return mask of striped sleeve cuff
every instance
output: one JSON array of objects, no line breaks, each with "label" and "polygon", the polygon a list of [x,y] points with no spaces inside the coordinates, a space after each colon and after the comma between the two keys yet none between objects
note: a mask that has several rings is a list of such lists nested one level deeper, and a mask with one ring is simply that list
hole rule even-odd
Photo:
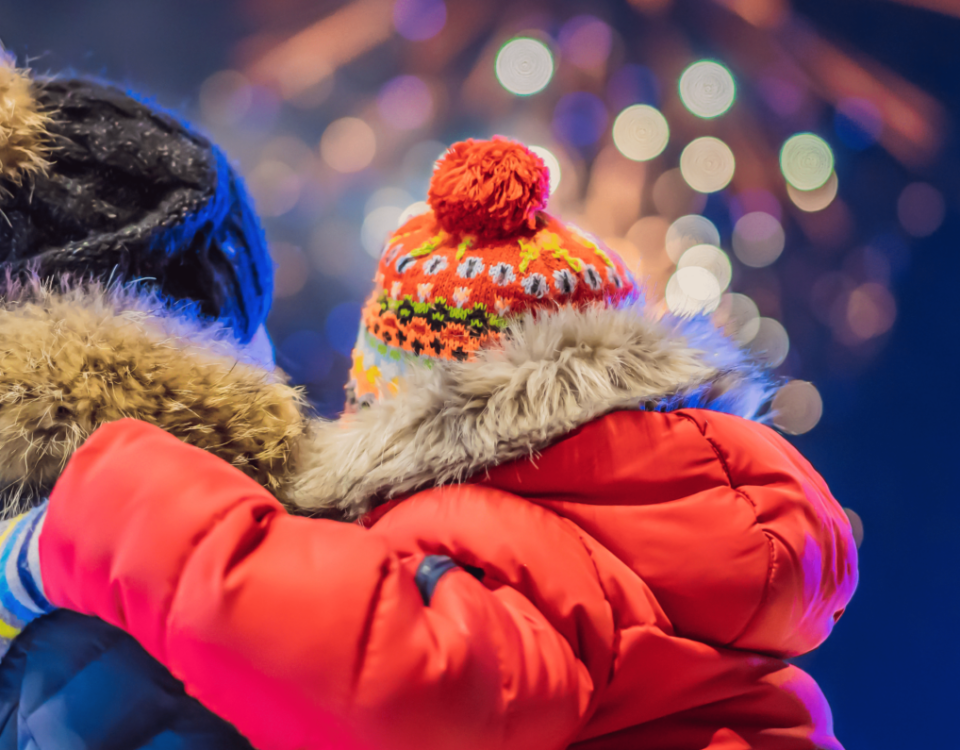
[{"label": "striped sleeve cuff", "polygon": [[39,540],[48,507],[44,504],[8,521],[0,522],[0,658],[5,653],[10,643],[30,621],[54,610],[44,594],[39,564]]}]

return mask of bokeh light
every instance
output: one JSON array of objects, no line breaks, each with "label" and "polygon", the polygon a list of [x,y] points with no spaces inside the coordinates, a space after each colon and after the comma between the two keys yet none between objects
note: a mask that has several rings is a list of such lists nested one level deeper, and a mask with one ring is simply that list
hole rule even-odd
[{"label": "bokeh light", "polygon": [[558,43],[564,61],[584,70],[596,70],[603,67],[610,54],[612,42],[612,32],[608,24],[592,15],[580,15],[572,18],[563,25],[558,35]]},{"label": "bokeh light", "polygon": [[391,205],[384,205],[370,211],[366,216],[361,227],[361,243],[368,254],[375,258],[379,258],[388,235],[397,229],[404,211],[402,207]]},{"label": "bokeh light", "polygon": [[542,159],[549,172],[549,191],[552,196],[560,185],[562,172],[559,160],[554,153],[547,148],[542,146],[533,145],[527,147]]},{"label": "bokeh light", "polygon": [[723,295],[714,317],[715,323],[723,329],[725,335],[742,345],[746,345],[756,337],[760,327],[760,315],[757,305],[749,296],[738,293],[728,293]]},{"label": "bokeh light", "polygon": [[906,186],[900,194],[897,204],[897,214],[899,222],[905,231],[912,236],[919,238],[926,237],[934,233],[941,225],[944,219],[946,210],[944,198],[941,192],[931,185],[921,182],[915,182]]},{"label": "bokeh light", "polygon": [[268,217],[278,217],[290,211],[297,203],[300,197],[302,184],[301,179],[293,168],[286,163],[275,159],[266,159],[259,162],[255,168],[247,175],[247,187],[259,214]]},{"label": "bokeh light", "polygon": [[309,145],[300,138],[293,136],[284,135],[273,138],[265,144],[261,153],[261,160],[276,160],[285,163],[300,175],[309,175],[315,166],[316,155]]},{"label": "bokeh light", "polygon": [[729,147],[720,139],[708,136],[695,139],[685,147],[680,157],[680,170],[689,186],[700,193],[712,193],[724,189],[733,178],[735,167],[735,158]]},{"label": "bokeh light", "polygon": [[372,193],[365,203],[364,208],[365,214],[384,206],[394,206],[403,209],[412,203],[413,197],[405,190],[399,188],[387,186],[379,189]]},{"label": "bokeh light", "polygon": [[732,106],[735,96],[735,85],[733,77],[728,69],[718,63],[710,61],[699,61],[689,66],[683,73],[679,82],[679,92],[682,102],[691,113],[702,118],[712,118],[722,115]]},{"label": "bokeh light", "polygon": [[849,97],[842,100],[837,104],[834,120],[834,129],[840,141],[850,148],[857,150],[862,150],[876,143],[880,136],[883,128],[882,114],[874,103],[865,99],[854,97]]},{"label": "bokeh light", "polygon": [[447,10],[443,0],[396,0],[393,7],[393,17],[394,25],[398,33],[405,38],[412,41],[421,41],[429,39],[437,35],[443,28],[447,19]]},{"label": "bokeh light", "polygon": [[788,183],[786,187],[788,195],[793,203],[801,210],[807,212],[815,212],[820,211],[828,207],[836,197],[838,192],[838,177],[834,171],[824,185],[817,189],[808,191],[800,190]]},{"label": "bokeh light", "polygon": [[433,98],[430,89],[422,79],[412,75],[401,75],[390,80],[381,88],[378,98],[378,109],[385,123],[399,130],[415,129],[424,125],[432,118],[434,110]]},{"label": "bokeh light", "polygon": [[685,251],[694,246],[702,244],[719,245],[720,241],[720,234],[715,225],[706,217],[698,215],[687,215],[679,218],[671,224],[666,234],[665,247],[667,254],[674,263],[678,262]]},{"label": "bokeh light", "polygon": [[821,419],[823,411],[823,402],[820,393],[812,383],[800,380],[792,380],[777,391],[772,404],[773,415],[772,420],[775,426],[783,432],[794,435],[803,434],[813,429]]},{"label": "bokeh light", "polygon": [[712,312],[717,309],[721,298],[721,290],[717,278],[707,269],[697,266],[691,266],[677,270],[668,281],[665,292],[665,300],[669,311],[678,316],[689,316]]},{"label": "bokeh light", "polygon": [[237,71],[225,70],[213,74],[204,81],[200,88],[199,95],[200,110],[204,121],[212,125],[230,126],[238,124],[250,110],[253,102],[253,90],[247,78]]},{"label": "bokeh light", "polygon": [[407,191],[394,187],[384,187],[374,192],[368,199],[364,207],[365,217],[361,229],[361,243],[366,252],[375,258],[379,258],[385,242],[389,234],[396,230],[401,223],[405,211],[411,204],[413,199]]},{"label": "bokeh light", "polygon": [[777,260],[783,251],[785,244],[785,234],[781,223],[774,217],[764,212],[756,211],[745,215],[738,220],[734,227],[732,241],[734,252],[738,259],[747,266],[758,268],[769,266]]},{"label": "bokeh light", "polygon": [[693,267],[703,268],[711,273],[717,280],[720,292],[725,291],[729,286],[732,279],[732,268],[730,260],[726,253],[715,245],[705,244],[699,244],[690,248],[683,253],[677,265],[678,269]]},{"label": "bokeh light", "polygon": [[297,109],[306,110],[316,109],[328,99],[335,89],[335,79],[333,67],[321,60],[317,60],[309,78],[317,80],[303,87],[303,82],[294,77],[292,91],[288,91],[292,86],[282,78],[280,82],[281,92],[286,88],[288,92],[285,96],[286,100]]},{"label": "bokeh light", "polygon": [[421,215],[431,210],[430,205],[425,201],[418,201],[408,205],[401,213],[397,221],[398,227],[401,226],[413,217]]},{"label": "bokeh light", "polygon": [[496,57],[495,69],[497,80],[508,91],[519,96],[529,96],[541,91],[549,84],[554,72],[554,63],[553,56],[548,46],[539,40],[527,37],[514,38],[502,47]]},{"label": "bokeh light", "polygon": [[246,134],[259,133],[268,138],[275,131],[280,115],[282,103],[276,91],[268,87],[260,86],[252,86],[251,90],[252,100],[251,106],[239,124]]},{"label": "bokeh light", "polygon": [[554,132],[560,140],[581,147],[592,145],[601,137],[607,126],[608,114],[603,102],[596,95],[583,91],[579,91],[564,95],[559,100],[554,111],[553,126]]},{"label": "bokeh light", "polygon": [[775,319],[767,317],[761,317],[759,321],[758,330],[750,342],[748,347],[753,356],[759,361],[772,368],[778,367],[786,358],[789,353],[790,345],[789,337],[783,325]]},{"label": "bokeh light", "polygon": [[830,146],[821,138],[811,133],[801,133],[790,137],[783,145],[780,156],[781,170],[787,182],[800,190],[814,190],[824,185],[833,173],[834,165],[834,157]]},{"label": "bokeh light", "polygon": [[638,246],[634,243],[630,237],[603,237],[603,243],[612,250],[621,258],[628,269],[636,276],[640,270],[641,258],[641,252]]},{"label": "bokeh light", "polygon": [[669,222],[661,216],[650,215],[640,218],[631,226],[626,235],[626,239],[637,248],[643,266],[640,270],[640,275],[644,277],[667,270],[667,264],[672,272],[674,263],[666,256],[665,249],[666,234],[669,228]]},{"label": "bokeh light", "polygon": [[850,508],[844,507],[843,509],[851,524],[852,534],[853,535],[856,547],[859,549],[863,542],[864,536],[864,526],[860,515]]},{"label": "bokeh light", "polygon": [[846,322],[850,330],[858,339],[865,340],[873,338],[889,331],[896,319],[896,304],[891,292],[879,283],[868,282],[851,291],[847,300],[846,311]]},{"label": "bokeh light", "polygon": [[612,135],[615,146],[626,157],[635,161],[646,161],[654,158],[663,152],[669,140],[669,126],[663,115],[653,107],[642,103],[625,108],[617,117],[613,126]]},{"label": "bokeh light", "polygon": [[[824,41],[785,0],[720,0],[707,19],[688,14],[674,0],[630,0],[631,10],[605,4],[511,6],[506,16],[485,3],[455,4],[440,0],[361,0],[305,16],[270,7],[275,19],[220,58],[240,67],[211,75],[199,89],[198,117],[244,174],[276,250],[278,298],[293,295],[272,323],[278,344],[297,328],[314,327],[330,356],[335,348],[322,324],[332,304],[364,296],[389,233],[414,216],[431,210],[424,200],[436,162],[455,139],[503,133],[522,141],[540,155],[550,172],[549,212],[584,228],[616,249],[645,283],[651,302],[663,310],[668,283],[671,307],[686,313],[707,311],[733,340],[779,359],[768,340],[785,344],[773,319],[790,321],[794,347],[787,372],[815,380],[826,370],[852,376],[882,351],[898,313],[893,291],[902,285],[910,263],[912,238],[945,233],[946,209],[956,201],[932,156],[948,156],[948,127],[942,102],[876,64]],[[757,21],[773,7],[789,12],[783,26]],[[286,313],[287,307],[311,316],[309,327]],[[330,299],[320,288],[328,282],[344,294]],[[762,49],[761,36],[776,44],[776,55]],[[838,172],[845,171],[845,195],[838,193]],[[904,168],[891,170],[881,149]]]},{"label": "bokeh light", "polygon": [[323,160],[333,169],[342,173],[353,173],[366,168],[372,161],[376,152],[376,138],[373,130],[364,120],[354,117],[344,117],[333,122],[328,126],[321,137],[320,150]]}]

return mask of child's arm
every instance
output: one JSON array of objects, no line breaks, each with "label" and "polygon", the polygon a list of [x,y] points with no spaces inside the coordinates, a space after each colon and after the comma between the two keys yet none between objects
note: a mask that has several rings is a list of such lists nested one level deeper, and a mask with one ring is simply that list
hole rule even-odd
[{"label": "child's arm", "polygon": [[565,747],[589,705],[593,684],[568,643],[523,596],[497,597],[467,573],[456,569],[442,576],[427,604],[413,576],[382,539],[357,526],[288,516],[270,494],[228,464],[145,423],[126,420],[99,429],[71,460],[53,492],[39,547],[45,592],[52,604],[99,616],[132,634],[209,708],[233,723],[259,748],[327,747],[338,731],[360,732],[372,748],[498,748]]},{"label": "child's arm", "polygon": [[44,504],[14,518],[0,522],[0,660],[5,655],[12,641],[28,623],[53,610],[43,593],[39,572],[38,538],[44,522],[46,512]]}]

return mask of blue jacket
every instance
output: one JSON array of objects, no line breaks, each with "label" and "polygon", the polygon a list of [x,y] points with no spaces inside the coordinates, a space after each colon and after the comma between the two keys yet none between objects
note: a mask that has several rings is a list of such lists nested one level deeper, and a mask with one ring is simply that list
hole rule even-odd
[{"label": "blue jacket", "polygon": [[199,750],[250,750],[251,746],[231,725],[219,718],[185,693],[182,684],[138,645],[132,637],[98,619],[60,610],[32,622],[14,642],[0,665],[0,750]]}]

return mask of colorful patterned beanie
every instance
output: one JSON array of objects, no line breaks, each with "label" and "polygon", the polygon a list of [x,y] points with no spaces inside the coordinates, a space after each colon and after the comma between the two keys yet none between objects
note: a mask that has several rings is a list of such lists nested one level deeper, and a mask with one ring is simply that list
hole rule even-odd
[{"label": "colorful patterned beanie", "polygon": [[471,360],[479,349],[496,344],[510,316],[567,305],[613,304],[637,294],[637,285],[621,259],[591,235],[544,212],[550,175],[542,159],[523,145],[499,136],[489,141],[466,140],[452,145],[436,166],[428,194],[429,211],[409,220],[387,239],[375,279],[375,289],[364,306],[347,395],[348,410],[374,402],[387,393],[395,393],[405,372],[414,362],[430,367],[438,360]]}]

